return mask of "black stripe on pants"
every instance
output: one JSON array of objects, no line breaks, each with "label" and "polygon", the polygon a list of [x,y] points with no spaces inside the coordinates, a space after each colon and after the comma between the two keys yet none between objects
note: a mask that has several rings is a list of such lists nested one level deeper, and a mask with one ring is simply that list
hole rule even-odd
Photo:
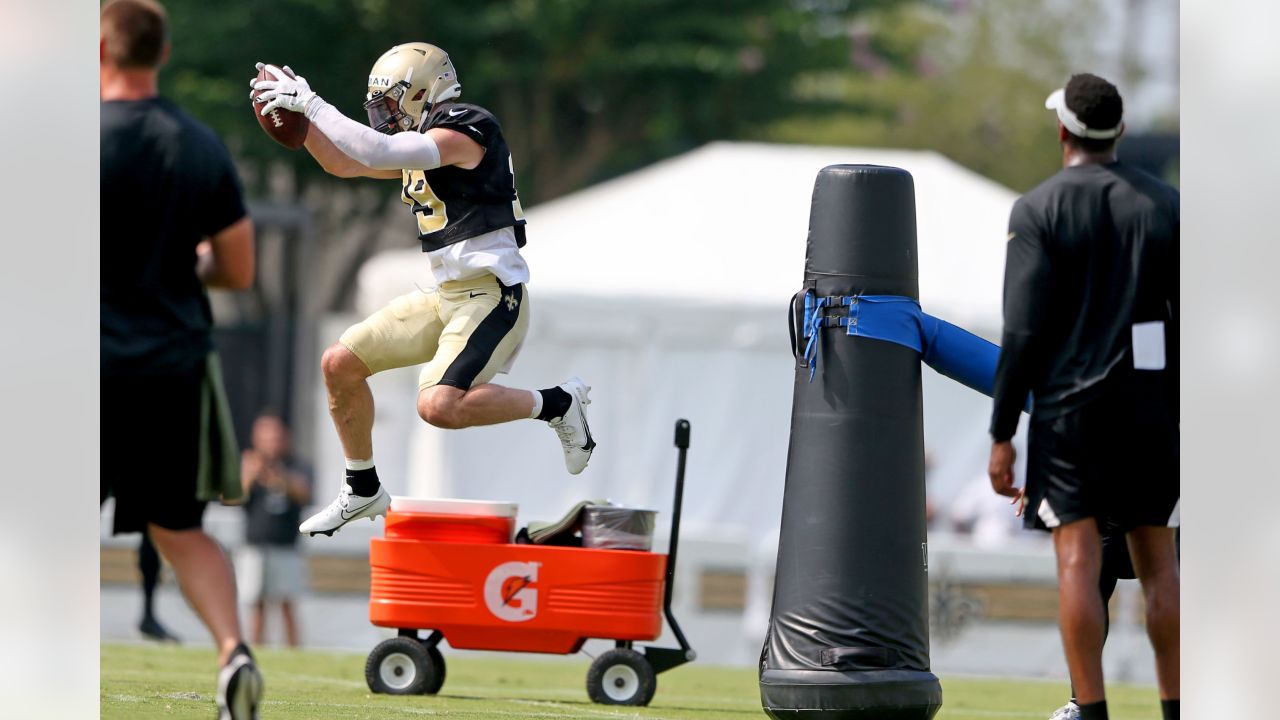
[{"label": "black stripe on pants", "polygon": [[[492,357],[497,347],[516,325],[523,305],[523,285],[507,286],[497,281],[500,291],[498,304],[472,332],[464,348],[449,366],[438,383],[466,390],[470,389],[475,379]],[[516,300],[513,307],[507,300],[508,295]]]}]

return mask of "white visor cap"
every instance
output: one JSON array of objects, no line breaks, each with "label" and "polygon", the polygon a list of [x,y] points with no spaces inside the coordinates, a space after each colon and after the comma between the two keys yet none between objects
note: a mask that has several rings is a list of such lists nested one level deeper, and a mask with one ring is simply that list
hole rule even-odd
[{"label": "white visor cap", "polygon": [[1068,107],[1065,98],[1065,88],[1060,88],[1051,93],[1045,101],[1045,105],[1047,109],[1055,110],[1058,118],[1064,127],[1073,135],[1084,138],[1095,139],[1113,139],[1119,136],[1123,128],[1123,122],[1118,123],[1115,127],[1107,129],[1091,129]]}]

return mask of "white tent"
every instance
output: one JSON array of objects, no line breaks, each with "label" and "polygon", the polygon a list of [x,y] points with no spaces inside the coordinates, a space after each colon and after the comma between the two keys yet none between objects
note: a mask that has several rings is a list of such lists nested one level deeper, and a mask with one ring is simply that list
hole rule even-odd
[{"label": "white tent", "polygon": [[[577,373],[595,388],[589,418],[599,446],[589,468],[578,477],[565,475],[555,434],[533,422],[451,432],[428,428],[413,414],[417,369],[406,369],[373,379],[378,406],[375,448],[380,473],[394,492],[512,500],[521,504],[520,520],[553,518],[579,499],[603,497],[668,513],[673,468],[672,421],[685,416],[694,425],[685,506],[687,528],[746,536],[776,527],[780,511],[790,417],[793,367],[786,327],[787,301],[800,286],[813,181],[823,166],[845,163],[890,165],[907,169],[915,178],[922,307],[993,340],[998,332],[1006,224],[1015,193],[933,152],[719,142],[530,209],[526,255],[533,272],[528,294],[534,312],[529,336],[513,373],[496,381],[521,387],[542,389]],[[989,401],[925,369],[926,441],[935,464],[933,488],[944,496],[982,470]],[[358,311],[368,313],[394,296],[431,283],[428,265],[416,247],[375,256],[359,272]],[[319,461],[341,457],[331,429],[322,427]],[[336,322],[324,333],[334,337],[342,327]]]}]

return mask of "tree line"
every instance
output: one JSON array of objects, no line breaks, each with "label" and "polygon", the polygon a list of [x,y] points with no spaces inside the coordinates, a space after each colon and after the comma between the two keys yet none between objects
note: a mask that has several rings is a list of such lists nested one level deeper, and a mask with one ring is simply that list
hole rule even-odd
[{"label": "tree line", "polygon": [[393,44],[419,39],[450,51],[464,88],[464,100],[490,107],[504,123],[526,205],[552,198],[713,140],[733,139],[934,149],[1020,191],[1053,169],[1054,147],[1042,140],[1049,123],[1040,105],[1047,88],[1062,80],[1082,48],[1072,46],[1090,3],[1055,4],[1046,0],[698,0],[474,0],[468,3],[376,0],[276,0],[272,2],[168,0],[174,46],[172,60],[162,76],[162,90],[224,136],[244,168],[253,193],[283,164],[303,187],[325,180],[304,152],[288,153],[264,137],[249,114],[247,82],[257,61],[291,65],[316,91],[352,118],[363,120],[367,73],[374,60]]}]

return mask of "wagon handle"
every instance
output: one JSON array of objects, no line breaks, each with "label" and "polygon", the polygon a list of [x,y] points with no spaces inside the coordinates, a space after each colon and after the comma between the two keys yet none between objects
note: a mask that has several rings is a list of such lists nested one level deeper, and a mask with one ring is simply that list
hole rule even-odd
[{"label": "wagon handle", "polygon": [[688,660],[694,659],[694,653],[677,622],[671,609],[681,518],[686,457],[690,442],[691,427],[688,419],[680,419],[676,421],[674,443],[678,450],[678,459],[672,520],[666,571],[666,583],[664,601],[664,611],[667,621],[678,641]]}]

